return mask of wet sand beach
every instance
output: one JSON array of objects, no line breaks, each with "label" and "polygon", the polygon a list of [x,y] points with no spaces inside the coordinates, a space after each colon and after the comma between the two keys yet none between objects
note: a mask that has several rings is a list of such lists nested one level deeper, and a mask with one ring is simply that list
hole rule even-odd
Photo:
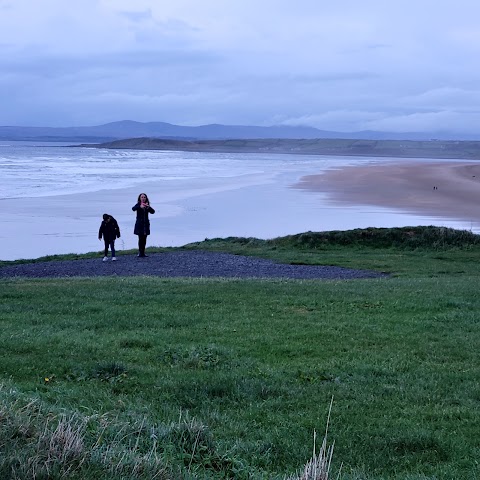
[{"label": "wet sand beach", "polygon": [[350,166],[326,171],[322,174],[305,176],[294,187],[324,193],[335,203],[349,205],[369,205],[401,210],[407,212],[441,218],[447,218],[480,224],[480,162],[432,162],[420,160],[414,162],[406,160],[401,162]]},{"label": "wet sand beach", "polygon": [[147,192],[156,211],[151,217],[152,234],[146,246],[179,246],[209,238],[232,236],[270,238],[309,231],[349,230],[354,228],[435,225],[480,231],[480,161],[407,160],[379,158],[347,160],[343,157],[320,157],[316,164],[307,160],[283,169],[271,162],[272,168],[255,168],[251,173],[222,177],[202,175],[197,178],[172,180],[147,180],[136,186],[55,196],[5,199],[1,201],[0,260],[11,260],[66,253],[102,252],[103,243],[97,239],[102,213],[112,214],[119,223],[123,235],[116,242],[117,250],[136,249],[137,237],[133,235],[134,215],[131,208],[140,192]]}]

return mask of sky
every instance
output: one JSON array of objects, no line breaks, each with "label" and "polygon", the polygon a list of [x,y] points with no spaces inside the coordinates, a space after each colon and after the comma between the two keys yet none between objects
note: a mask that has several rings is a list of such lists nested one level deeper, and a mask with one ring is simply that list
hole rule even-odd
[{"label": "sky", "polygon": [[472,135],[480,131],[480,2],[476,0],[443,1],[439,0],[125,0],[0,0],[0,125],[47,126],[88,126],[123,120],[145,122],[158,121],[192,126],[216,123],[232,125],[306,125],[329,131],[449,132]]}]

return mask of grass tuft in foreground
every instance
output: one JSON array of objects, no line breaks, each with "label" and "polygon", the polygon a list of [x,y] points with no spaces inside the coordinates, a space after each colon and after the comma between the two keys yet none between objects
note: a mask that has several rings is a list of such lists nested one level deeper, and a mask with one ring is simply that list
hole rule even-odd
[{"label": "grass tuft in foreground", "polygon": [[[1,478],[29,479],[34,478],[103,478],[107,479],[128,478],[168,479],[197,478],[198,466],[221,472],[228,478],[244,477],[242,464],[226,455],[220,457],[216,454],[213,435],[206,425],[187,414],[180,414],[178,420],[167,425],[149,424],[146,418],[124,421],[108,415],[96,415],[68,414],[52,407],[48,409],[40,400],[29,400],[3,383],[0,387],[0,472]],[[287,480],[328,480],[334,446],[327,447],[326,436],[317,454],[314,444],[314,456],[305,466],[299,475],[289,476]],[[180,466],[175,469],[170,465],[180,461]]]}]

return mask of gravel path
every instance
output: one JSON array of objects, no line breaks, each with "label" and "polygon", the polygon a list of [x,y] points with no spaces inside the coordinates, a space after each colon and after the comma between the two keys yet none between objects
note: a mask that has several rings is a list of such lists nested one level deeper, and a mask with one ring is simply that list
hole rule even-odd
[{"label": "gravel path", "polygon": [[0,278],[22,277],[37,278],[46,278],[110,276],[139,276],[144,275],[162,277],[214,277],[247,278],[279,278],[302,279],[352,279],[385,277],[389,275],[367,270],[357,270],[331,266],[287,265],[260,258],[222,253],[193,250],[151,254],[148,258],[139,258],[134,255],[124,255],[117,257],[117,262],[102,262],[102,258],[94,259],[68,260],[10,265],[0,268]]}]

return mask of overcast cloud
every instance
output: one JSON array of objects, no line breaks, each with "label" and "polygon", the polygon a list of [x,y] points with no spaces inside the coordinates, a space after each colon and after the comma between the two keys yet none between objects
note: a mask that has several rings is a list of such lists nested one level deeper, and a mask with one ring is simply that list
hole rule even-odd
[{"label": "overcast cloud", "polygon": [[480,2],[473,0],[440,1],[435,0],[296,0],[80,0],[0,0],[0,88],[1,94],[0,125],[61,126],[95,125],[119,120],[162,121],[183,125],[198,125],[212,123],[254,125],[307,125],[326,130],[346,131],[371,130],[403,132],[438,131],[475,134],[480,123]]}]

